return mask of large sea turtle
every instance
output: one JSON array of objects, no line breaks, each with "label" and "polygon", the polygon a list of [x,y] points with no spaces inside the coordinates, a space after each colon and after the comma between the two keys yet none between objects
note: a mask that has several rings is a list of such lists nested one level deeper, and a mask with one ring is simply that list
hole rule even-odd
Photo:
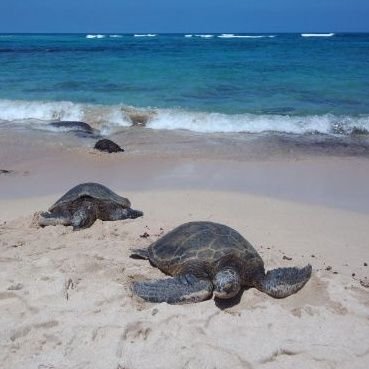
[{"label": "large sea turtle", "polygon": [[168,233],[145,249],[132,249],[132,256],[147,259],[155,266],[165,273],[174,277],[171,278],[149,281],[133,282],[132,287],[133,292],[145,300],[153,302],[182,303],[197,302],[205,300],[211,297],[213,293],[217,298],[226,299],[234,297],[242,287],[246,288],[253,287],[275,298],[283,298],[295,293],[302,288],[309,279],[312,271],[311,264],[301,268],[280,268],[265,272],[263,260],[250,243],[237,232],[228,226],[212,222],[198,221],[183,224]]},{"label": "large sea turtle", "polygon": [[94,223],[96,219],[100,219],[104,221],[111,221],[139,217],[143,215],[143,211],[134,210],[130,208],[131,205],[129,200],[116,194],[108,188],[98,183],[84,183],[76,186],[71,189],[54,204],[50,207],[48,212],[41,213],[39,219],[39,225],[44,226],[61,224],[64,225],[72,225],[74,230],[90,227]]}]

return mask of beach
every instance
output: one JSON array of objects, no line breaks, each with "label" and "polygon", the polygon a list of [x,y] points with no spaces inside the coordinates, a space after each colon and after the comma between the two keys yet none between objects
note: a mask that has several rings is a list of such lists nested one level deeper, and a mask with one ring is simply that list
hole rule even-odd
[{"label": "beach", "polygon": [[[101,153],[92,149],[94,140],[69,134],[3,129],[0,139],[2,169],[12,170],[0,176],[0,307],[0,366],[6,368],[110,368],[115,369],[178,368],[367,368],[369,361],[368,337],[369,333],[368,261],[367,242],[369,217],[368,192],[369,163],[365,150],[352,151],[353,145],[307,145],[275,137],[240,137],[196,134],[184,131],[159,131],[133,127],[110,136],[126,150],[118,154]],[[263,258],[267,270],[278,267],[312,265],[313,273],[309,282],[297,293],[285,299],[274,299],[254,289],[245,290],[236,300],[219,302],[213,299],[196,304],[180,305],[148,303],[132,295],[131,281],[164,277],[163,273],[145,261],[130,258],[130,249],[147,246],[178,225],[194,220],[208,220],[232,226],[251,242]],[[73,232],[71,227],[57,226],[39,228],[34,214],[47,208],[72,186],[87,181],[102,183],[131,201],[133,208],[144,211],[144,216],[136,219],[111,222],[98,221],[89,229]]]},{"label": "beach", "polygon": [[[369,197],[369,33],[320,32],[316,33],[92,33],[93,25],[88,33],[0,34],[0,368],[13,369],[293,369],[367,369],[369,365],[369,255],[368,251]],[[145,248],[178,226],[191,221],[219,222],[236,230],[251,243],[263,259],[266,272],[278,268],[312,265],[312,276],[302,289],[287,298],[277,299],[250,287],[228,301],[212,298],[202,302],[179,305],[147,302],[132,293],[132,283],[167,277],[147,261],[130,257],[132,248]],[[112,221],[97,220],[91,227],[74,232],[71,226],[39,226],[40,215],[75,185],[87,182],[99,183],[129,200],[133,209],[145,212],[141,218]],[[111,154],[94,149],[99,139],[110,139],[125,151]],[[131,12],[116,12],[120,31],[123,15]],[[140,24],[147,26],[140,3]],[[68,33],[71,26],[57,13]],[[54,15],[42,17],[56,24]]]}]

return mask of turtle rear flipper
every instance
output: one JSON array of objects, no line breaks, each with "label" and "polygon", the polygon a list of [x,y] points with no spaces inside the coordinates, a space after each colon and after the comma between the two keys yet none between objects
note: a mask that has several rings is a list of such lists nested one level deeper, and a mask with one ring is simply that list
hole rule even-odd
[{"label": "turtle rear flipper", "polygon": [[194,277],[189,278],[186,276],[175,276],[177,277],[159,280],[143,282],[134,282],[132,286],[132,291],[137,295],[147,301],[154,302],[166,302],[170,304],[178,304],[198,302],[208,299],[212,296],[213,287],[211,282],[208,280],[201,280]]},{"label": "turtle rear flipper", "polygon": [[291,268],[280,268],[268,271],[264,278],[261,282],[261,285],[257,287],[260,291],[264,292],[271,296],[275,298],[283,298],[291,295],[295,293],[301,289],[307,282],[311,278],[312,268],[310,264],[308,265],[302,268],[293,267]]}]

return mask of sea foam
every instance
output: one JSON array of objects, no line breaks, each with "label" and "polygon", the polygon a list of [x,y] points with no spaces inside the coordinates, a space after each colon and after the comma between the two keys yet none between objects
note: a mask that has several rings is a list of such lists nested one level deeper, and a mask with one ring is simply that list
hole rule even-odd
[{"label": "sea foam", "polygon": [[54,102],[36,101],[0,100],[0,121],[12,122],[20,124],[31,125],[33,121],[37,121],[37,128],[42,127],[43,123],[48,123],[51,121],[85,121],[97,127],[107,129],[114,126],[130,126],[131,124],[127,116],[122,111],[120,106],[110,106],[86,104],[82,104],[64,101]]},{"label": "sea foam", "polygon": [[335,33],[302,33],[301,36],[304,37],[331,37],[335,35]]},{"label": "sea foam", "polygon": [[273,38],[277,36],[273,35],[244,35],[226,34],[222,34],[217,36],[219,38],[248,38],[252,39],[265,38]]},{"label": "sea foam", "polygon": [[156,34],[134,34],[134,37],[155,37],[158,35]]},{"label": "sea foam", "polygon": [[104,38],[107,36],[100,34],[89,34],[85,36],[88,39],[96,39],[94,38],[100,39]]},{"label": "sea foam", "polygon": [[[253,114],[229,114],[198,112],[192,112],[177,110],[162,110],[149,122],[148,127],[155,129],[184,129],[197,132],[208,133],[214,132],[223,133],[239,132],[258,133],[270,131],[300,134],[311,132],[317,132],[325,134],[332,133],[332,129],[337,121],[336,117],[327,115],[319,116],[298,117],[281,115]],[[369,129],[369,120],[367,117],[365,122]]]},{"label": "sea foam", "polygon": [[134,124],[132,117],[139,116],[147,128],[174,130],[183,129],[196,132],[209,133],[216,132],[220,133],[243,132],[252,133],[271,132],[281,132],[295,134],[316,133],[327,134],[350,134],[354,132],[369,132],[369,115],[355,116],[339,116],[331,114],[302,116],[274,114],[227,114],[211,112],[196,112],[178,109],[156,109],[136,108],[123,105],[104,105],[84,104],[68,102],[51,102],[0,100],[0,121],[28,125],[32,128],[32,121],[37,120],[37,128],[51,121],[67,120],[72,121],[83,121],[107,133],[112,129],[119,127],[127,127]]},{"label": "sea foam", "polygon": [[215,36],[211,34],[197,34],[194,36],[202,38],[212,38]]}]

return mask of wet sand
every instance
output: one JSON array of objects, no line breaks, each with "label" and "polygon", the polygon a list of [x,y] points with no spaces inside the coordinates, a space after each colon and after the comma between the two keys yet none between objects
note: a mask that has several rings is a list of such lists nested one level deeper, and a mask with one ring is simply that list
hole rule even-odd
[{"label": "wet sand", "polygon": [[[367,368],[369,364],[369,315],[368,264],[369,184],[369,160],[363,155],[343,155],[340,150],[328,155],[299,148],[281,150],[272,144],[266,152],[250,140],[250,146],[245,147],[245,140],[228,141],[214,136],[203,141],[203,135],[189,135],[185,132],[168,133],[150,138],[148,131],[128,131],[112,137],[127,150],[120,154],[102,154],[91,149],[92,140],[49,134],[29,140],[29,135],[19,131],[0,135],[0,167],[15,172],[0,176],[0,307],[0,366],[8,368],[110,368],[114,369],[177,368]],[[227,305],[210,300],[199,304],[176,306],[146,303],[133,296],[128,288],[133,280],[163,277],[162,273],[144,261],[129,258],[129,248],[146,246],[177,225],[192,220],[209,220],[224,223],[236,229],[248,239],[262,255],[267,269],[282,266],[313,264],[313,277],[303,289],[289,298],[276,300],[253,289],[245,291],[240,298]],[[132,201],[132,207],[145,211],[144,218],[114,222],[97,222],[89,229],[74,233],[69,227],[36,228],[32,213],[47,208],[70,187],[83,181],[101,182]],[[141,237],[147,231],[149,238]]]}]

